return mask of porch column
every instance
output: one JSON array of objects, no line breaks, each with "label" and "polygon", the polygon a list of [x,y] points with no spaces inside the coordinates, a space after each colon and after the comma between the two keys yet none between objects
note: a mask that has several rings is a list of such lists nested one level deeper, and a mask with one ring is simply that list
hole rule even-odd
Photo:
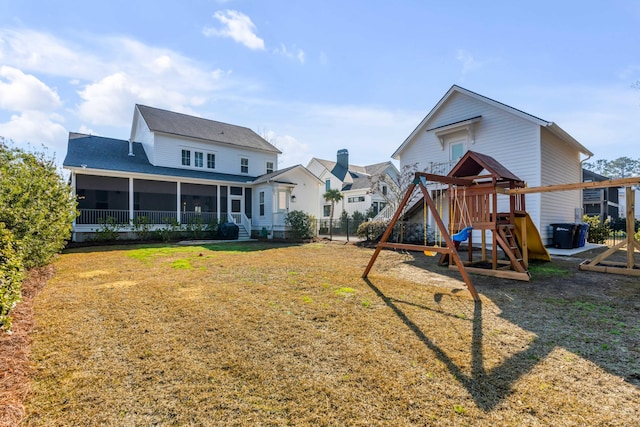
[{"label": "porch column", "polygon": [[220,215],[220,185],[217,185],[216,188],[216,205],[217,213],[216,211],[217,218],[217,222],[219,223],[221,218]]},{"label": "porch column", "polygon": [[[76,182],[76,175],[75,171],[71,171],[71,184],[72,194],[73,200],[77,201]],[[72,229],[75,230],[76,220],[75,216],[72,223]]]},{"label": "porch column", "polygon": [[177,184],[177,195],[176,199],[177,217],[177,221],[180,225],[181,221],[181,182],[177,180],[176,186]]},{"label": "porch column", "polygon": [[129,223],[133,225],[134,215],[134,181],[133,177],[129,177],[129,209]]}]

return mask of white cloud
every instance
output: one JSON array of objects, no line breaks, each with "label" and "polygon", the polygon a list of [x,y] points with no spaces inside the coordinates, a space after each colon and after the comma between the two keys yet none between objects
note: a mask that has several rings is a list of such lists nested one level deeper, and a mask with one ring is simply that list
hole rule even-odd
[{"label": "white cloud", "polygon": [[222,28],[207,27],[203,31],[204,36],[217,36],[230,38],[237,42],[242,44],[251,49],[256,50],[264,50],[264,40],[258,37],[255,33],[255,25],[248,16],[240,12],[233,10],[226,10],[222,11],[218,11],[212,16],[216,19],[223,25]]},{"label": "white cloud", "polygon": [[38,110],[53,111],[62,105],[60,98],[56,92],[34,76],[25,74],[21,70],[8,66],[0,66],[0,108],[12,111],[33,110]]},{"label": "white cloud", "polygon": [[0,29],[0,58],[5,65],[9,65],[30,72],[84,79],[97,77],[109,64],[93,54],[92,50],[83,49],[68,41],[61,40],[47,33],[27,29],[16,30]]},{"label": "white cloud", "polygon": [[279,48],[273,49],[273,53],[284,56],[288,58],[297,60],[303,65],[305,61],[305,52],[301,49],[294,46],[292,50],[288,50],[286,46],[282,42]]},{"label": "white cloud", "polygon": [[305,167],[313,156],[311,148],[308,144],[300,142],[294,136],[286,135],[280,137],[271,132],[272,137],[271,142],[281,151],[283,152],[279,159],[279,168],[284,168],[300,164],[301,164]]},{"label": "white cloud", "polygon": [[463,49],[459,49],[456,55],[456,59],[462,64],[462,68],[461,73],[464,75],[470,72],[481,68],[486,65],[487,61],[479,61],[469,52]]},{"label": "white cloud", "polygon": [[12,140],[19,145],[23,146],[30,145],[38,150],[42,144],[54,152],[58,154],[66,152],[67,130],[58,122],[62,119],[58,116],[59,115],[36,111],[25,111],[18,115],[12,115],[9,122],[4,123],[0,123],[0,135]]}]

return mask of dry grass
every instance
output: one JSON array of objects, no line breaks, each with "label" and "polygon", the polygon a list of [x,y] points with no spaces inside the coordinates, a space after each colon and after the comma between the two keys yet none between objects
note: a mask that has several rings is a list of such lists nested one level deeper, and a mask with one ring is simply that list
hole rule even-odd
[{"label": "dry grass", "polygon": [[638,320],[640,285],[633,279],[583,272],[558,263],[529,284],[473,276],[483,302],[474,304],[455,272],[435,266],[435,259],[383,251],[367,282],[359,277],[373,251],[349,245],[319,243],[296,246],[228,243],[216,246],[82,249],[59,257],[57,273],[37,299],[35,332],[31,358],[34,371],[31,397],[27,405],[27,425],[444,425],[633,425],[640,417],[640,326]]}]

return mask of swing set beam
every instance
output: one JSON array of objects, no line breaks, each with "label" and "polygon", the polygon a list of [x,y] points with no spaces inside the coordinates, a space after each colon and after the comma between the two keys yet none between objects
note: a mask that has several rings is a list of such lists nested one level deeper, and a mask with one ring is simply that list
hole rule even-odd
[{"label": "swing set beam", "polygon": [[[430,196],[425,184],[426,180],[442,183],[462,185],[470,185],[474,182],[466,179],[416,172],[414,180],[409,186],[403,199],[387,227],[370,260],[362,276],[363,278],[367,278],[369,273],[379,254],[383,248],[396,249],[415,251],[423,251],[436,252],[449,255],[451,259],[457,267],[470,293],[475,301],[480,301],[479,297],[463,264],[459,257],[458,253],[445,225],[439,215],[435,203]],[[390,236],[394,227],[411,197],[416,186],[420,186],[419,187],[445,242],[445,247],[408,244],[388,242]]]}]

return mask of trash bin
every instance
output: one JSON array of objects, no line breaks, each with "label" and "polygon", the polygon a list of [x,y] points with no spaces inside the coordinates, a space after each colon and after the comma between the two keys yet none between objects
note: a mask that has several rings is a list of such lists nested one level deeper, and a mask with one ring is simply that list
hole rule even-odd
[{"label": "trash bin", "polygon": [[218,230],[218,238],[225,240],[237,240],[239,235],[239,228],[237,224],[231,223],[224,223],[219,225]]},{"label": "trash bin", "polygon": [[573,245],[577,227],[575,223],[562,223],[560,224],[550,224],[553,228],[553,243],[557,248],[564,249],[570,249],[574,247]]},{"label": "trash bin", "polygon": [[579,233],[577,233],[579,237],[578,240],[578,245],[575,247],[584,247],[586,243],[588,232],[590,225],[587,223],[580,223],[580,228]]}]

